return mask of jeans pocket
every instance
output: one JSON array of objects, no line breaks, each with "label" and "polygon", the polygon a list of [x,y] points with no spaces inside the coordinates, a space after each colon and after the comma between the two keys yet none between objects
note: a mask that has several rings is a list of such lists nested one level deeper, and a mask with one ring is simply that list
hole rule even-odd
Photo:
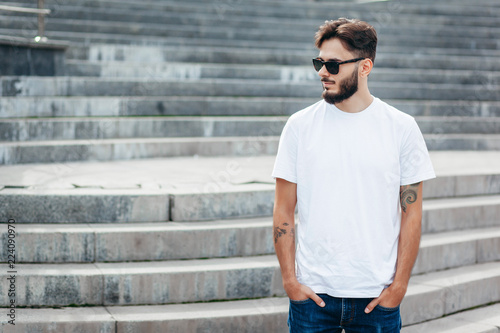
[{"label": "jeans pocket", "polygon": [[385,307],[378,304],[375,308],[384,311],[397,311],[400,307],[400,305],[399,305],[395,307]]},{"label": "jeans pocket", "polygon": [[294,300],[290,299],[290,302],[293,304],[304,304],[309,302],[313,300],[310,298],[307,299],[303,300]]}]

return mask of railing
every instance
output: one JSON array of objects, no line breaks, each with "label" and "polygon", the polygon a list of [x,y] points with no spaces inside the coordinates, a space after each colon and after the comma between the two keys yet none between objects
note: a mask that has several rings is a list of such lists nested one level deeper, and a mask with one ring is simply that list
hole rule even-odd
[{"label": "railing", "polygon": [[26,13],[38,14],[38,35],[33,39],[37,42],[46,42],[47,38],[44,36],[45,32],[45,24],[44,19],[45,15],[52,13],[49,9],[44,9],[44,0],[38,0],[38,9],[32,8],[20,7],[14,6],[0,5],[0,10],[17,12]]}]

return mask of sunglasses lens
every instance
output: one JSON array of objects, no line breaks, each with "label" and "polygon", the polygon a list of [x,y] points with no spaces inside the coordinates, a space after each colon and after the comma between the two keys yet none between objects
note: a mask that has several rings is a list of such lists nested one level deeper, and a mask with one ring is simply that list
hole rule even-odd
[{"label": "sunglasses lens", "polygon": [[316,71],[320,71],[323,66],[323,64],[320,60],[316,59],[311,60],[313,61],[313,65]]},{"label": "sunglasses lens", "polygon": [[339,66],[338,63],[334,62],[327,62],[325,64],[327,71],[331,74],[338,74],[339,70]]},{"label": "sunglasses lens", "polygon": [[326,67],[327,71],[331,74],[338,74],[339,70],[339,64],[335,62],[323,62],[317,59],[313,59],[313,65],[315,69],[315,70],[319,72],[323,66],[323,63]]}]

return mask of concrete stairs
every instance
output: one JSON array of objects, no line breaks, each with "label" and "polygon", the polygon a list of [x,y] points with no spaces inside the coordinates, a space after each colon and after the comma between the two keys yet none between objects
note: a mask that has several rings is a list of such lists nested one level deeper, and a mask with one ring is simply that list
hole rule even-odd
[{"label": "concrete stairs", "polygon": [[[418,122],[427,122],[420,116],[432,116],[433,127],[425,131],[429,148],[439,150],[498,150],[500,146],[496,117],[499,112],[498,73],[500,68],[496,60],[500,52],[494,40],[500,33],[494,22],[496,8],[475,8],[455,2],[445,6],[428,3],[399,5],[390,3],[302,3],[293,1],[264,3],[190,1],[181,3],[172,1],[150,1],[144,6],[134,2],[102,1],[75,1],[69,5],[47,1],[54,12],[47,20],[48,37],[69,39],[74,43],[68,52],[67,77],[48,78],[34,77],[3,77],[0,118],[13,118],[25,122],[25,117],[38,117],[34,121],[47,136],[43,139],[36,135],[23,135],[28,128],[6,129],[0,148],[1,164],[32,163],[186,156],[197,154],[235,155],[237,148],[225,147],[215,137],[222,136],[207,125],[203,137],[189,129],[170,132],[167,127],[158,128],[145,137],[135,130],[124,136],[116,131],[131,116],[184,116],[255,115],[267,122],[270,116],[286,116],[318,99],[320,86],[315,73],[308,64],[315,51],[311,43],[313,34],[325,13],[339,12],[367,19],[375,24],[380,34],[380,45],[371,85],[373,94],[417,117]],[[255,153],[272,153],[276,148],[280,127],[259,130],[258,136],[241,134],[231,139],[241,147],[256,144],[263,147]],[[55,117],[113,116],[105,120],[106,130],[82,123],[83,119],[68,119],[59,126],[87,133],[86,138],[56,138],[62,131],[44,126]],[[0,34],[30,35],[29,18],[24,15],[9,15],[0,20]],[[239,118],[237,128],[253,128],[246,118]],[[17,126],[5,119],[0,121],[0,127]],[[438,117],[456,116],[461,118],[444,120]],[[19,137],[33,137],[29,141]],[[179,141],[173,137],[187,137]],[[458,21],[465,27],[457,28]],[[27,0],[20,3],[32,4]]]},{"label": "concrete stairs", "polygon": [[[137,332],[172,331],[176,332],[213,331],[286,332],[287,300],[282,290],[278,263],[273,252],[271,219],[273,184],[266,184],[274,160],[273,156],[250,157],[186,158],[112,162],[49,164],[28,164],[3,167],[2,183],[20,184],[18,189],[11,186],[1,191],[2,211],[16,220],[18,264],[18,329],[26,330],[82,331]],[[405,329],[415,329],[445,315],[496,302],[500,299],[500,219],[500,154],[496,152],[431,152],[438,178],[426,183],[421,249],[407,295],[402,306]],[[9,298],[2,289],[1,305],[6,306]],[[4,247],[7,240],[5,233],[0,241]],[[128,205],[121,197],[133,197]],[[244,212],[243,202],[253,210]],[[64,202],[71,197],[78,198],[70,203]],[[110,195],[121,198],[110,201]]]},{"label": "concrete stairs", "polygon": [[498,328],[500,308],[499,304],[495,304],[465,312],[452,315],[437,320],[403,328],[402,332],[407,333],[440,332],[474,333],[481,333],[498,332]]},{"label": "concrete stairs", "polygon": [[[66,60],[66,77],[0,77],[0,209],[3,221],[16,220],[17,317],[15,329],[2,315],[1,332],[286,332],[288,301],[283,291],[271,233],[274,182],[270,175],[281,130],[289,115],[320,99],[321,88],[309,60],[318,53],[313,47],[313,33],[324,20],[344,16],[365,18],[378,28],[380,44],[370,86],[372,93],[415,117],[427,141],[438,177],[424,185],[423,239],[408,293],[402,305],[404,332],[499,332],[500,272],[500,116],[498,22],[499,6],[492,0],[480,0],[481,6],[472,6],[461,0],[448,0],[444,3],[354,2],[245,1],[160,1],[76,0],[69,4],[47,0],[47,6],[55,11],[47,20],[47,36],[72,41]],[[0,13],[0,35],[31,36],[35,32],[34,17]],[[5,284],[0,284],[0,307],[10,304]],[[6,225],[0,237],[1,248],[7,248]],[[20,0],[16,4],[34,5],[30,0]],[[6,252],[1,252],[0,262],[7,262]],[[0,275],[3,281],[9,276],[5,269]]]}]

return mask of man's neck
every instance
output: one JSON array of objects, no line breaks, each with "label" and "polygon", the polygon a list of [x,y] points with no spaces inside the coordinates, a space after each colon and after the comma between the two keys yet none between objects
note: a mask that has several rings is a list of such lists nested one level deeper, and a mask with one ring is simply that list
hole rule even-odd
[{"label": "man's neck", "polygon": [[336,103],[335,106],[342,111],[350,113],[355,113],[360,112],[366,109],[373,101],[373,97],[370,93],[368,89],[364,91],[358,91],[352,96],[348,99],[340,103]]}]

